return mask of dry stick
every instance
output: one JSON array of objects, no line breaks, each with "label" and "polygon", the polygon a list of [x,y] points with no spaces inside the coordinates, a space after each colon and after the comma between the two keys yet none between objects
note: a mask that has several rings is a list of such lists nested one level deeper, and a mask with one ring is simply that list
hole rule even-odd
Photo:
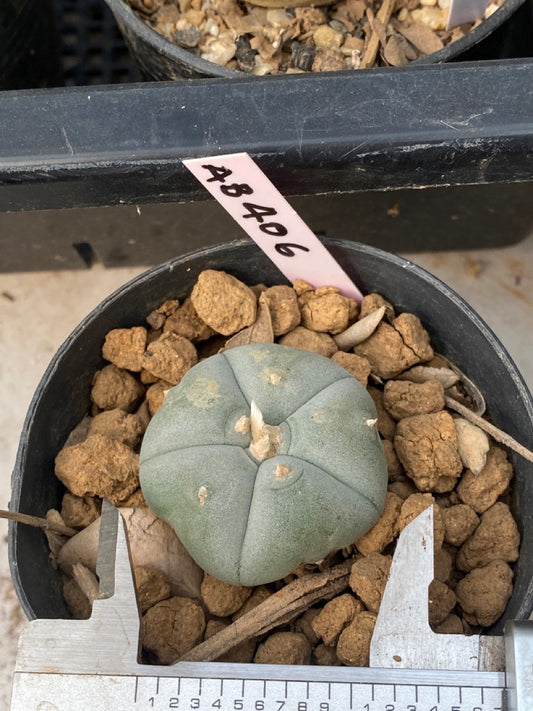
[{"label": "dry stick", "polygon": [[20,523],[32,526],[37,527],[63,535],[71,537],[77,534],[78,531],[67,526],[63,526],[57,523],[51,522],[47,519],[17,512],[14,512],[6,510],[0,510],[0,518],[11,520]]},{"label": "dry stick", "polygon": [[507,446],[511,449],[516,452],[529,461],[533,463],[533,452],[522,445],[510,436],[470,410],[455,400],[449,397],[445,397],[446,405],[451,409],[462,415],[462,416],[488,433],[497,441]]},{"label": "dry stick", "polygon": [[100,597],[100,588],[98,579],[94,573],[79,561],[72,566],[72,571],[73,577],[87,598],[90,604]]},{"label": "dry stick", "polygon": [[317,601],[337,594],[347,587],[353,560],[348,560],[324,572],[308,575],[298,579],[289,584],[221,631],[195,647],[184,655],[179,661],[213,661],[237,645],[253,637],[267,632],[275,627],[288,622]]},{"label": "dry stick", "polygon": [[[372,32],[360,64],[360,68],[366,68],[370,67],[374,64],[377,54],[380,42],[378,34],[372,26]],[[395,4],[396,0],[383,0],[383,1],[376,17],[381,22],[384,27],[386,27],[391,17]]]}]

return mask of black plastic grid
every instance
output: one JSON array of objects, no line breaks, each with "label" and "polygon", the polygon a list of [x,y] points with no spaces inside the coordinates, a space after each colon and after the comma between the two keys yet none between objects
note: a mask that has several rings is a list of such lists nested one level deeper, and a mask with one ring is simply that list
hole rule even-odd
[{"label": "black plastic grid", "polygon": [[113,15],[103,0],[55,0],[57,22],[60,38],[64,85],[71,86],[129,83],[140,80],[140,75],[119,30]]}]

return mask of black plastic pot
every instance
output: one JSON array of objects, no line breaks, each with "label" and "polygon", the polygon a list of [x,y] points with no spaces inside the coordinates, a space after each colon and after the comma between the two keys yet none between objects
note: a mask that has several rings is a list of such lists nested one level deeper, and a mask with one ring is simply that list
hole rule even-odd
[{"label": "black plastic pot", "polygon": [[21,89],[55,86],[62,84],[58,37],[52,0],[0,0],[0,89]]},{"label": "black plastic pot", "polygon": [[[12,480],[12,510],[43,516],[49,508],[60,506],[63,488],[54,475],[54,460],[70,432],[88,411],[93,373],[102,366],[101,347],[108,330],[142,324],[146,315],[166,299],[184,297],[191,289],[200,271],[209,268],[225,270],[248,283],[278,284],[284,281],[277,269],[251,241],[243,240],[196,251],[165,263],[137,277],[110,296],[81,323],[60,348],[46,371],[30,406],[24,426]],[[324,243],[364,292],[379,291],[401,311],[412,311],[418,315],[429,332],[435,349],[450,359],[474,381],[484,394],[492,422],[523,443],[533,442],[533,401],[522,379],[504,348],[487,326],[459,296],[436,278],[407,260],[375,248],[347,241],[327,239]],[[9,533],[9,556],[14,585],[28,618],[68,616],[57,571],[51,565],[46,540],[41,531],[24,525],[12,524]],[[523,539],[520,557],[516,567],[514,592],[503,618],[526,619],[533,609],[533,464],[513,454],[512,459],[515,467],[514,508]]]},{"label": "black plastic pot", "polygon": [[[191,52],[172,43],[154,30],[138,17],[124,0],[105,0],[112,11],[123,35],[143,75],[148,79],[163,80],[172,80],[188,78],[215,77],[232,77],[243,76],[242,72],[225,68],[196,56]],[[507,0],[504,4],[489,18],[461,39],[434,53],[418,61],[418,63],[429,63],[446,62],[463,58],[467,59],[482,58],[506,58],[496,48],[494,56],[486,57],[472,55],[470,51],[504,26],[517,10],[524,4],[525,0]],[[498,44],[504,46],[503,35],[499,35]]]}]

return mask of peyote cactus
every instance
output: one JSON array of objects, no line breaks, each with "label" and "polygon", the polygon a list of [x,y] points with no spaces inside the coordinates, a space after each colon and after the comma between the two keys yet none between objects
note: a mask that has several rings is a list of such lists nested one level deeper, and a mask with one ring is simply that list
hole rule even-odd
[{"label": "peyote cactus", "polygon": [[176,533],[195,560],[207,572],[228,583],[252,586],[283,578],[302,562],[318,561],[333,550],[349,545],[373,526],[383,510],[387,481],[386,459],[376,426],[376,407],[364,387],[342,367],[321,355],[276,344],[240,346],[206,359],[192,368],[178,385],[171,389],[146,430],[141,451],[141,485],[145,498],[155,513],[174,527]]}]

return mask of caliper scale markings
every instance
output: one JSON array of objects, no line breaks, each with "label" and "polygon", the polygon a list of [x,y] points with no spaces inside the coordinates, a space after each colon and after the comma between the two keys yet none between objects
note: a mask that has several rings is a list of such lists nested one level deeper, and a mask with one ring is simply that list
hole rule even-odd
[{"label": "caliper scale markings", "polygon": [[159,687],[155,679],[148,677],[140,677],[137,684],[134,708],[163,710],[173,708],[206,711],[217,709],[221,711],[503,711],[502,691],[500,687],[486,687],[424,684],[333,681],[319,681],[243,679],[182,679],[178,689],[175,677],[159,678]]}]

